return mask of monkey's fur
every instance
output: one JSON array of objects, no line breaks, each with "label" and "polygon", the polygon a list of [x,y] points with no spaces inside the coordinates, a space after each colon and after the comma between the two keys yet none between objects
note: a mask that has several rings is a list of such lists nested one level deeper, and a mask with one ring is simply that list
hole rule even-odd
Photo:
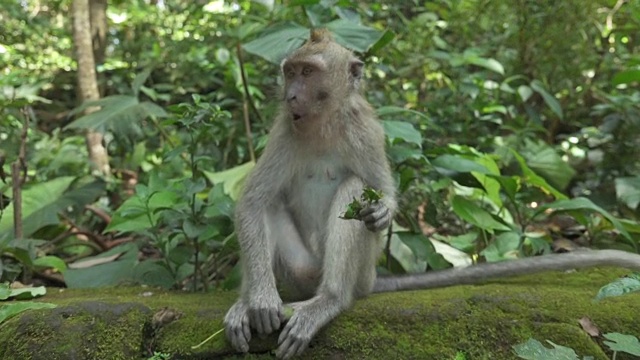
[{"label": "monkey's fur", "polygon": [[[292,296],[294,313],[281,332],[276,356],[285,359],[301,354],[318,331],[339,314],[350,307],[354,300],[373,292],[406,290],[482,282],[486,279],[549,270],[557,270],[600,265],[619,265],[640,269],[640,255],[611,250],[548,256],[408,276],[376,278],[375,264],[383,246],[380,231],[389,226],[396,208],[395,189],[386,155],[383,129],[359,89],[363,63],[350,52],[333,41],[326,30],[313,30],[308,41],[281,64],[285,82],[281,109],[275,120],[266,149],[248,179],[236,209],[236,227],[243,260],[243,279],[240,299],[231,307],[224,320],[227,337],[237,351],[248,352],[252,329],[262,336],[278,330],[284,321],[283,304],[276,285]],[[365,185],[382,192],[384,196],[379,202],[371,204],[360,213],[363,221],[345,220],[339,218],[353,198],[359,198]]]}]

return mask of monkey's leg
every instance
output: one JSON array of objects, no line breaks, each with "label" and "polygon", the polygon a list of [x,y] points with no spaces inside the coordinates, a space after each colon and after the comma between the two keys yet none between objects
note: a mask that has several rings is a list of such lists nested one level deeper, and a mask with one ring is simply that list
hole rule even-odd
[{"label": "monkey's leg", "polygon": [[291,216],[291,214],[283,209],[282,211],[275,215],[277,226],[273,229],[272,233],[276,241],[275,266],[275,273],[279,288],[283,290],[281,296],[286,296],[288,301],[293,301],[307,299],[314,295],[318,286],[322,271],[322,265],[318,259],[303,242],[299,232]]},{"label": "monkey's leg", "polygon": [[371,289],[375,278],[375,259],[379,248],[375,234],[369,231],[361,221],[345,220],[339,218],[347,204],[360,194],[364,184],[360,179],[353,177],[347,179],[340,185],[333,198],[327,220],[326,233],[317,241],[324,241],[324,253],[322,278],[315,296],[308,300],[292,304],[295,312],[281,333],[279,339],[279,347],[276,353],[278,357],[285,359],[301,354],[305,350],[312,338],[320,329],[344,310],[350,307],[355,297],[363,294]]},{"label": "monkey's leg", "polygon": [[255,228],[253,236],[262,241],[258,246],[254,245],[249,241],[247,246],[243,247],[242,259],[243,279],[240,299],[231,307],[224,319],[225,331],[228,340],[237,351],[248,352],[251,335],[250,328],[254,328],[259,335],[268,334],[279,329],[284,316],[282,312],[282,301],[276,289],[274,267],[277,257],[277,243],[284,234],[294,237],[298,236],[292,221],[284,210],[284,206],[280,204],[269,209]]}]

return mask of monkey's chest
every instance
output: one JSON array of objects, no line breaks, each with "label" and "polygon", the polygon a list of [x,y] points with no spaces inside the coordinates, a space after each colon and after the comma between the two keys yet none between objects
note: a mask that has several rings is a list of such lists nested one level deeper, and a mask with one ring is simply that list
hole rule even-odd
[{"label": "monkey's chest", "polygon": [[300,228],[305,233],[307,229],[314,232],[325,228],[332,202],[339,187],[346,177],[348,173],[347,169],[341,164],[333,158],[327,159],[318,159],[310,163],[306,166],[294,177],[287,195],[289,208],[292,210],[294,217]]}]

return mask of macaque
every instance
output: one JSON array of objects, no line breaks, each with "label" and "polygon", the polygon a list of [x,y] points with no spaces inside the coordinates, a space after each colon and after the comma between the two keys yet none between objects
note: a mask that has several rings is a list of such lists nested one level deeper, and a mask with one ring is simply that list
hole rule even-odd
[{"label": "macaque", "polygon": [[[396,207],[395,188],[385,150],[385,139],[382,127],[359,89],[364,65],[351,52],[334,42],[327,30],[312,30],[308,41],[284,60],[281,65],[284,82],[280,109],[270,133],[270,138],[262,156],[247,180],[236,210],[236,228],[242,256],[243,281],[240,298],[227,313],[224,320],[227,339],[238,352],[248,352],[252,331],[264,336],[281,329],[276,356],[285,360],[302,353],[319,330],[360,298],[372,292],[395,291],[480,282],[490,277],[499,277],[549,270],[564,270],[578,267],[613,264],[640,269],[640,255],[611,250],[539,257],[510,262],[407,276],[376,278],[375,265],[383,247],[381,232],[391,224]],[[359,213],[359,221],[340,218],[348,204],[360,195],[366,186],[382,193],[382,198],[366,205]],[[281,294],[287,295],[294,313],[285,324]]]}]

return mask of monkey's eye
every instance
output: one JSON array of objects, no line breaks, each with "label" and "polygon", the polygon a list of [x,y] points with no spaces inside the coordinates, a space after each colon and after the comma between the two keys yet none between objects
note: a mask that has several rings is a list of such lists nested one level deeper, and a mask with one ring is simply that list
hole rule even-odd
[{"label": "monkey's eye", "polygon": [[302,71],[302,75],[305,76],[309,76],[313,71],[313,69],[309,66],[305,66]]},{"label": "monkey's eye", "polygon": [[288,78],[293,78],[295,75],[295,71],[290,69],[291,70],[287,70],[283,73],[285,73],[285,77]]}]

